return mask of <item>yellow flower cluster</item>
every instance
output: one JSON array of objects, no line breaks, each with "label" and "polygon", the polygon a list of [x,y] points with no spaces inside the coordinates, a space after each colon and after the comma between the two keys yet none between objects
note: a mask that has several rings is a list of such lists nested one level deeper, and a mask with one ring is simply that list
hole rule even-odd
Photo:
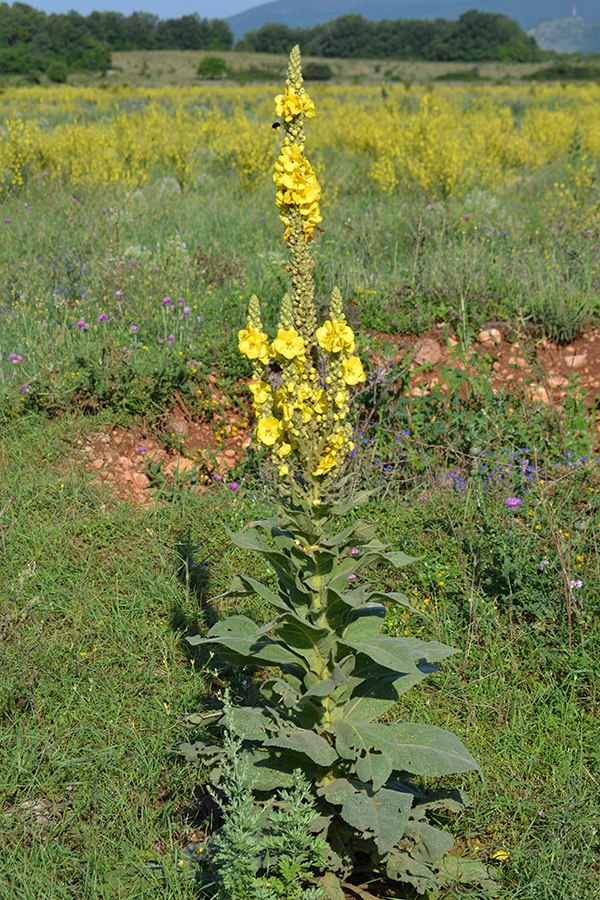
[{"label": "yellow flower cluster", "polygon": [[[283,124],[284,147],[300,147],[300,157],[281,155],[276,172],[282,215],[301,206],[309,235],[317,223],[319,200],[313,172],[304,155],[303,123],[308,118],[319,159],[335,154],[339,173],[355,167],[362,184],[370,178],[383,192],[395,192],[402,183],[421,186],[429,195],[454,196],[476,189],[493,190],[561,159],[567,164],[575,133],[590,162],[600,158],[599,84],[435,86],[434,90],[413,84],[409,92],[400,84],[388,84],[384,101],[380,85],[320,86],[319,118],[314,119],[314,104],[300,82],[291,78],[276,99],[275,109]],[[194,185],[212,165],[219,171],[233,170],[248,187],[261,183],[273,165],[273,132],[264,126],[272,107],[261,86],[211,86],[209,93],[205,87],[115,88],[108,90],[70,86],[6,87],[0,98],[0,185],[20,185],[39,175],[74,185],[110,185],[139,186],[154,176],[174,175],[183,188]]]},{"label": "yellow flower cluster", "polygon": [[300,60],[299,48],[295,46],[290,55],[290,64],[284,92],[275,97],[276,114],[283,119],[284,133],[283,144],[280,155],[275,164],[273,178],[277,187],[276,203],[280,211],[280,217],[286,229],[284,236],[286,240],[290,235],[293,214],[299,215],[306,241],[311,239],[315,228],[321,221],[319,202],[321,195],[321,189],[312,166],[304,154],[304,141],[303,124],[305,118],[316,118],[314,103],[303,87]]},{"label": "yellow flower cluster", "polygon": [[289,209],[294,206],[298,211],[302,219],[304,233],[309,240],[312,236],[315,228],[322,220],[320,215],[319,202],[321,194],[321,189],[311,165],[303,153],[300,145],[284,145],[281,154],[275,164],[275,169],[273,177],[277,187],[276,203],[280,211],[280,217],[286,228],[286,237],[290,226]]},{"label": "yellow flower cluster", "polygon": [[366,380],[360,357],[354,355],[355,339],[341,312],[341,298],[336,290],[332,302],[332,316],[315,333],[321,352],[322,370],[329,373],[324,377],[320,376],[313,364],[304,339],[289,322],[285,298],[282,310],[281,323],[276,336],[270,344],[260,325],[257,299],[252,298],[247,327],[239,331],[239,349],[241,354],[253,362],[253,378],[249,386],[257,419],[255,434],[258,441],[271,449],[273,458],[279,465],[279,474],[283,477],[290,474],[290,463],[309,482],[331,473],[354,448],[351,426],[346,420],[350,395],[348,388]]}]

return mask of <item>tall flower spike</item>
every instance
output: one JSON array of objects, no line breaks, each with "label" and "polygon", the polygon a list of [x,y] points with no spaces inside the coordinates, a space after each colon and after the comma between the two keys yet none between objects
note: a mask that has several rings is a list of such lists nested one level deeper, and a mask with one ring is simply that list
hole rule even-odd
[{"label": "tall flower spike", "polygon": [[279,329],[289,329],[295,327],[294,313],[292,303],[290,296],[286,293],[283,297],[280,312]]}]

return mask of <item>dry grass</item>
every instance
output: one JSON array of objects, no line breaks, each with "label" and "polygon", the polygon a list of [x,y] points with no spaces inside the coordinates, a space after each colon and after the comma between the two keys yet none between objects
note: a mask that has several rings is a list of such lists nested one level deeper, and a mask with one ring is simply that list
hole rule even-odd
[{"label": "dry grass", "polygon": [[[125,83],[132,86],[188,85],[202,83],[196,73],[199,62],[207,53],[199,51],[187,51],[165,50],[143,51],[114,52],[112,57],[113,67],[102,81],[117,85]],[[305,57],[306,61],[311,60],[328,63],[334,74],[330,84],[384,84],[391,81],[400,81],[410,84],[426,84],[447,73],[473,68],[471,63],[382,60],[325,59],[316,57]],[[235,71],[252,68],[271,71],[273,83],[279,83],[286,70],[287,57],[281,55],[232,52],[218,52],[226,62],[229,69]],[[518,81],[540,68],[540,64],[525,64],[490,62],[477,64],[478,76],[495,81]],[[97,82],[99,78],[83,75],[69,77],[73,83]],[[225,79],[220,83],[236,83]]]}]

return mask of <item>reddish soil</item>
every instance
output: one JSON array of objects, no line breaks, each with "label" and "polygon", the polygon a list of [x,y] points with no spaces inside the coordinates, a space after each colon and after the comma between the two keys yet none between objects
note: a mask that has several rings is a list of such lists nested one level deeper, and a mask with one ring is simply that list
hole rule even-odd
[{"label": "reddish soil", "polygon": [[[586,331],[569,345],[560,347],[546,341],[537,341],[526,335],[515,336],[504,328],[490,326],[480,333],[461,361],[456,338],[439,326],[418,337],[366,333],[373,361],[401,362],[405,360],[411,371],[411,396],[423,396],[436,384],[444,390],[443,368],[450,365],[460,366],[463,370],[483,354],[493,358],[492,388],[500,389],[508,384],[522,385],[534,404],[552,403],[561,406],[570,377],[575,373],[588,406],[596,417],[596,427],[600,435],[600,331]],[[169,447],[142,427],[118,428],[97,433],[80,442],[80,454],[99,481],[114,488],[119,499],[144,504],[153,501],[152,483],[167,487],[178,481],[200,491],[217,480],[228,481],[228,474],[251,443],[252,423],[244,420],[239,411],[229,410],[213,379],[212,383],[215,396],[226,410],[226,427],[216,428],[213,424],[194,421],[181,400],[169,413],[165,429],[170,436]]]}]

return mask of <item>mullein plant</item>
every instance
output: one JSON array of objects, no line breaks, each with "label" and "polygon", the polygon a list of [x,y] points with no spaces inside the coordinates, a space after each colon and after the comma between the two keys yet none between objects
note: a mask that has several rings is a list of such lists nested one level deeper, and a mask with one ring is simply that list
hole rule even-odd
[{"label": "mullein plant", "polygon": [[[368,492],[349,494],[343,466],[354,447],[349,416],[351,389],[366,378],[352,331],[345,319],[339,290],[333,292],[327,320],[319,327],[316,320],[311,242],[320,221],[318,180],[305,154],[304,122],[315,115],[314,103],[303,87],[299,48],[293,48],[284,92],[276,97],[276,113],[282,120],[283,143],[275,167],[276,199],[289,248],[291,291],[283,298],[276,337],[270,341],[262,326],[257,297],[251,297],[247,326],[239,332],[239,351],[253,362],[251,389],[257,420],[255,439],[270,450],[282,504],[277,516],[248,524],[242,533],[230,536],[236,546],[261,555],[277,576],[277,591],[242,573],[234,577],[228,596],[259,595],[277,614],[263,627],[244,615],[234,615],[215,624],[207,634],[188,638],[192,646],[206,648],[223,661],[275,670],[261,685],[263,701],[259,706],[227,707],[188,717],[191,725],[200,727],[206,739],[213,728],[238,735],[251,789],[268,822],[271,804],[292,786],[299,770],[311,788],[315,812],[312,833],[324,851],[322,868],[314,867],[314,883],[332,898],[343,897],[341,883],[370,867],[368,881],[379,875],[408,883],[419,892],[436,896],[441,889],[460,880],[492,884],[486,866],[447,855],[454,842],[449,832],[432,824],[431,814],[459,812],[466,802],[457,790],[427,793],[419,781],[478,769],[476,762],[457,737],[435,726],[395,721],[393,712],[402,694],[438,668],[438,663],[456,651],[440,643],[382,635],[387,601],[410,606],[404,595],[373,590],[359,581],[358,574],[372,564],[399,568],[414,561],[399,551],[390,552],[375,536],[376,526],[355,520],[340,530],[340,516],[368,502]],[[229,763],[225,749],[214,741],[201,739],[180,745],[187,758],[203,766],[215,786],[227,778]],[[266,871],[274,859],[249,859],[254,875]],[[210,839],[202,858],[210,861]]]}]

